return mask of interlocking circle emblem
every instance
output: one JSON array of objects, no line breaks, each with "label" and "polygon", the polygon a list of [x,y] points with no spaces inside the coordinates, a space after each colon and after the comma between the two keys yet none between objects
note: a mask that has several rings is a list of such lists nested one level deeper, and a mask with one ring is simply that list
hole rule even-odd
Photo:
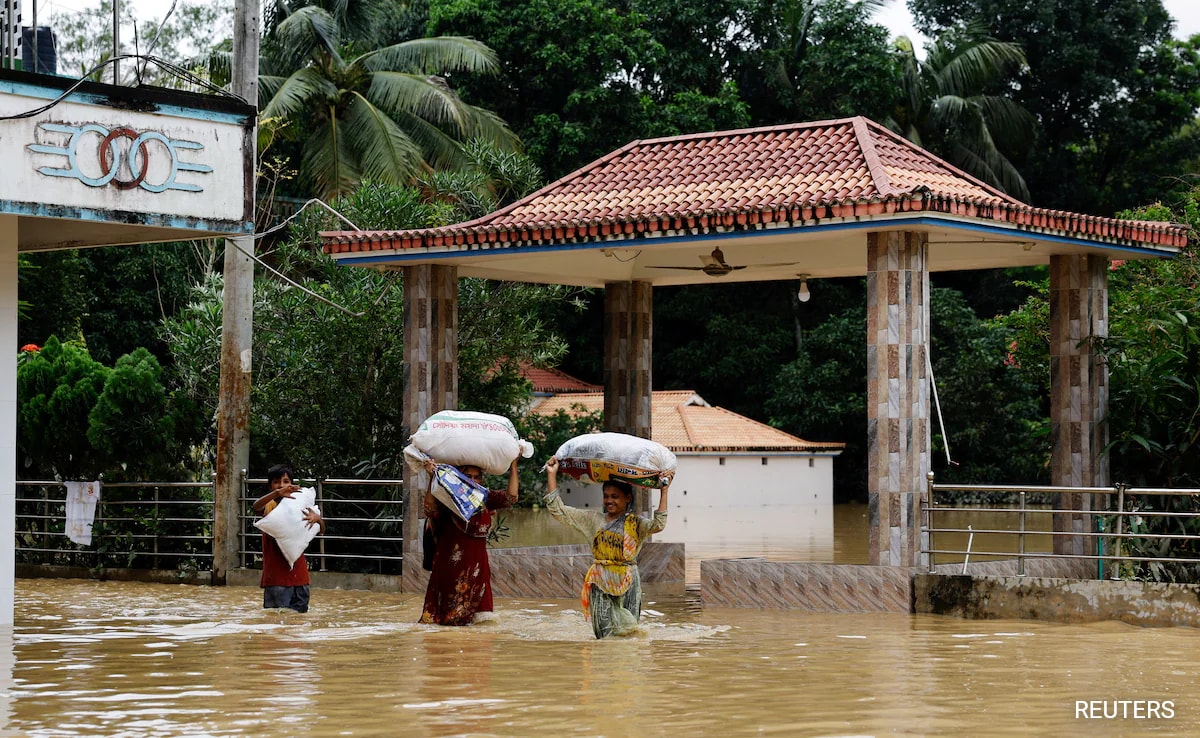
[{"label": "interlocking circle emblem", "polygon": [[203,189],[196,184],[176,181],[179,172],[211,173],[211,166],[181,160],[181,152],[192,150],[201,151],[205,148],[199,142],[171,139],[157,131],[138,132],[128,127],[107,128],[97,124],[74,126],[52,123],[40,123],[39,128],[49,133],[70,135],[65,147],[31,143],[29,150],[39,153],[66,156],[66,167],[39,167],[37,171],[45,175],[74,178],[91,187],[111,186],[124,190],[139,188],[156,193],[172,190],[199,192]]}]

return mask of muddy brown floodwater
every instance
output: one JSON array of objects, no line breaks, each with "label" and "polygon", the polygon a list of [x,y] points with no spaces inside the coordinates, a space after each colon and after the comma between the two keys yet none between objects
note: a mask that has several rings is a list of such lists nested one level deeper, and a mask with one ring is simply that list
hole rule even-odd
[{"label": "muddy brown floodwater", "polygon": [[1191,629],[1144,629],[1116,623],[1076,626],[1020,621],[967,621],[929,616],[849,615],[701,608],[693,590],[648,591],[642,629],[635,637],[596,642],[573,600],[499,600],[489,622],[459,629],[417,625],[419,595],[317,590],[308,615],[262,610],[259,589],[23,578],[17,582],[15,627],[0,634],[0,734],[7,736],[614,736],[853,736],[1200,735],[1199,633]]}]

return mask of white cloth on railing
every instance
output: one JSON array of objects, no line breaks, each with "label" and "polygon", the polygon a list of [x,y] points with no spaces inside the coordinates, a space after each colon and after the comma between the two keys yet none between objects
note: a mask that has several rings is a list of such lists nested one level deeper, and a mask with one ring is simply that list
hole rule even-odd
[{"label": "white cloth on railing", "polygon": [[92,530],[96,507],[100,494],[101,485],[99,481],[87,482],[63,482],[66,489],[66,534],[72,542],[86,546],[91,544]]}]

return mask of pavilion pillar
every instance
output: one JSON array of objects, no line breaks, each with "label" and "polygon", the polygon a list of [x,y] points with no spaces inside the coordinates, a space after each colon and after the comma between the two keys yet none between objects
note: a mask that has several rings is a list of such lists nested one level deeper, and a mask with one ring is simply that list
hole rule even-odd
[{"label": "pavilion pillar", "polygon": [[[1108,335],[1107,257],[1093,255],[1052,256],[1050,262],[1050,410],[1052,441],[1051,478],[1054,486],[1100,487],[1109,485],[1109,462],[1104,450],[1107,444],[1108,373],[1095,341]],[[1095,533],[1092,516],[1084,513],[1092,509],[1092,495],[1079,493],[1064,493],[1056,506],[1060,509],[1079,512],[1055,514],[1053,524],[1054,532]],[[1054,536],[1054,552],[1063,554],[1090,555],[1095,551],[1093,538]]]},{"label": "pavilion pillar", "polygon": [[926,487],[926,476],[930,468],[929,397],[926,359],[929,335],[929,284],[926,234],[905,232],[872,232],[867,235],[867,314],[869,553],[869,560],[872,565],[916,566],[920,559],[920,503]]},{"label": "pavilion pillar", "polygon": [[[653,288],[649,282],[630,281],[608,283],[605,287],[604,332],[604,428],[609,431],[625,433],[647,439],[651,438]],[[649,493],[640,490],[635,504],[640,512],[649,507]]]},{"label": "pavilion pillar", "polygon": [[[16,362],[18,310],[18,217],[3,214],[0,218],[0,286],[0,342],[10,347],[8,358],[0,363],[0,632],[6,630],[11,635],[14,618],[15,578],[15,498],[17,413]],[[0,666],[4,660],[4,653],[11,653],[11,649],[0,647]]]},{"label": "pavilion pillar", "polygon": [[[438,411],[458,408],[458,291],[457,268],[437,265],[403,267],[404,301],[403,317],[405,378],[403,402],[404,438],[410,436],[425,419]],[[413,473],[406,464],[402,473],[406,500],[403,525],[405,551],[420,550],[420,520],[424,487],[429,481],[424,473]]]}]

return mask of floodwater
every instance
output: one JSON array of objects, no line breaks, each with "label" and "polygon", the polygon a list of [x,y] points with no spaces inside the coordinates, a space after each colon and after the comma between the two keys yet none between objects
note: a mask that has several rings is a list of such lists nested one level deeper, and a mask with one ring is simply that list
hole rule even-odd
[{"label": "floodwater", "polygon": [[641,633],[626,639],[594,641],[574,601],[499,599],[490,621],[459,629],[417,625],[421,596],[318,589],[309,614],[261,610],[259,589],[66,580],[18,580],[15,628],[0,634],[0,734],[7,736],[197,737],[202,736],[714,736],[853,736],[1200,735],[1200,682],[1195,629],[1144,629],[1117,623],[1073,626],[1021,621],[977,621],[889,614],[852,615],[700,608],[692,593],[648,591]]}]

